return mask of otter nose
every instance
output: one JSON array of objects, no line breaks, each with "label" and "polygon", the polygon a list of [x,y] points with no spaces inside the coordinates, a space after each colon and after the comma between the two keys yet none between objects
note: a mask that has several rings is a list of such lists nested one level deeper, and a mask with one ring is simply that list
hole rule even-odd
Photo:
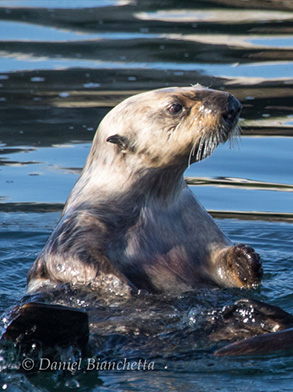
[{"label": "otter nose", "polygon": [[237,119],[241,111],[242,107],[241,103],[231,94],[226,92],[223,92],[212,90],[205,89],[197,91],[196,96],[198,100],[202,102],[203,107],[207,110],[211,110],[215,114],[222,116],[223,120],[230,125]]},{"label": "otter nose", "polygon": [[241,104],[235,97],[230,94],[229,93],[227,105],[227,109],[223,111],[222,116],[225,121],[229,123],[231,123],[236,119],[234,118],[238,117],[242,109],[242,105]]}]

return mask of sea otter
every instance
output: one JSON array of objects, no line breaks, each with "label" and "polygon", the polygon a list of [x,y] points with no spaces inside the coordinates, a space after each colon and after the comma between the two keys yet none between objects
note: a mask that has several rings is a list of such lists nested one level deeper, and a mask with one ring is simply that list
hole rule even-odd
[{"label": "sea otter", "polygon": [[[197,200],[184,181],[183,174],[188,165],[203,159],[212,153],[216,146],[238,134],[237,126],[241,105],[231,94],[198,86],[160,89],[128,98],[108,113],[99,126],[86,164],[67,201],[60,221],[28,274],[28,294],[9,315],[9,321],[0,340],[11,340],[27,352],[38,343],[41,347],[58,345],[62,347],[75,346],[86,351],[90,331],[99,336],[116,336],[145,334],[153,339],[173,323],[174,299],[191,295],[190,291],[211,284],[223,287],[251,287],[259,284],[262,276],[262,268],[259,256],[251,247],[241,244],[233,245]],[[253,354],[293,348],[293,317],[279,308],[257,301],[244,299],[211,314],[206,323],[206,333],[212,341],[234,340],[255,336],[229,345],[215,352],[216,356]],[[71,308],[71,298],[85,289],[86,302],[89,291],[94,297],[85,308]],[[113,309],[109,293],[114,294],[116,313]],[[186,341],[188,329],[182,334]],[[117,308],[117,297],[122,301]],[[122,339],[124,354],[126,342]],[[150,317],[148,305],[153,309]],[[172,348],[174,343],[171,332]],[[171,296],[170,309],[168,302]]]},{"label": "sea otter", "polygon": [[63,283],[86,286],[98,292],[104,289],[123,293],[133,290],[145,290],[152,293],[172,292],[176,293],[191,290],[207,284],[213,284],[223,287],[250,287],[261,283],[262,269],[259,255],[250,247],[242,244],[233,245],[198,201],[184,181],[183,174],[188,165],[201,160],[210,155],[219,143],[224,143],[238,133],[238,120],[242,104],[228,92],[217,91],[197,86],[165,88],[139,94],[126,99],[109,112],[102,121],[97,131],[84,168],[66,203],[61,219],[28,274],[28,292],[34,292]]}]

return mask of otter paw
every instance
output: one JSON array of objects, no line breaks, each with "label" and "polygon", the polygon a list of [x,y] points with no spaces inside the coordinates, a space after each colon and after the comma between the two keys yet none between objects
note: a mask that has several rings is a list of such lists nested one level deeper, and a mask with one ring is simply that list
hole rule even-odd
[{"label": "otter paw", "polygon": [[242,244],[237,244],[229,249],[227,256],[227,267],[234,275],[239,282],[239,287],[249,287],[260,284],[263,273],[262,265],[260,257],[258,253],[256,253],[252,247]]}]

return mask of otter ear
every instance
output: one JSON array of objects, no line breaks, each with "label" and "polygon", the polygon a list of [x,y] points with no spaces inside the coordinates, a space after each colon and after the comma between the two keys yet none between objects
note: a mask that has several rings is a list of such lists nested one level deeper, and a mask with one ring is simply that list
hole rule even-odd
[{"label": "otter ear", "polygon": [[105,140],[108,142],[115,144],[122,150],[126,150],[128,146],[128,142],[127,138],[124,137],[117,134],[110,136]]}]

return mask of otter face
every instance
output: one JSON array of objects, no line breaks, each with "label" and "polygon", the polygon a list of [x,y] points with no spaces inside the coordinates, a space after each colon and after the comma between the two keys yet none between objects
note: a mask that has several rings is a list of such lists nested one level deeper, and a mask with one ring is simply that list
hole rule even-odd
[{"label": "otter face", "polygon": [[186,167],[190,163],[204,159],[212,153],[219,143],[224,143],[233,136],[237,134],[239,129],[237,125],[242,106],[236,98],[226,92],[211,90],[198,85],[193,87],[160,89],[140,94],[127,99],[121,103],[108,114],[105,119],[111,121],[111,127],[105,127],[109,129],[114,128],[116,132],[106,136],[105,141],[114,144],[127,159],[131,160],[131,156],[135,155],[136,166],[140,162],[145,167],[165,167],[179,165]]}]

